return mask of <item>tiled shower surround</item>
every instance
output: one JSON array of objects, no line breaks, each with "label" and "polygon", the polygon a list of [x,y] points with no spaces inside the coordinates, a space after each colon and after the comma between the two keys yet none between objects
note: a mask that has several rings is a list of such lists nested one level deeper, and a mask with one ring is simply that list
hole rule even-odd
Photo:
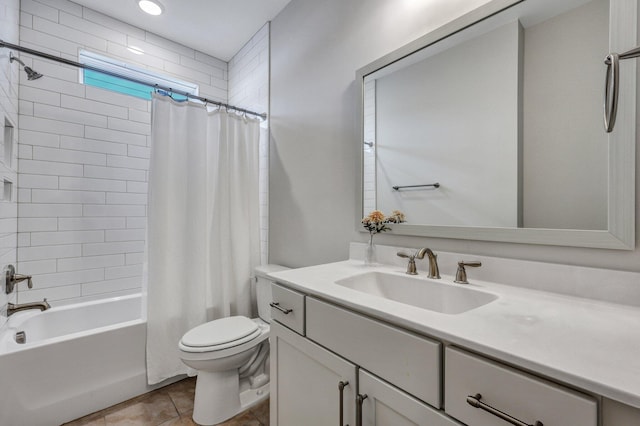
[{"label": "tiled shower surround", "polygon": [[[116,295],[140,291],[145,235],[148,170],[150,151],[150,102],[80,84],[78,69],[22,54],[23,61],[46,76],[30,82],[21,74],[19,107],[18,272],[33,275],[34,289],[19,292],[19,303],[47,298],[51,301],[71,301]],[[84,49],[200,85],[200,96],[224,102],[228,101],[228,75],[234,75],[244,106],[266,111],[268,106],[257,87],[264,86],[253,79],[268,81],[268,63],[264,70],[249,57],[268,55],[268,26],[262,29],[241,53],[249,59],[225,62],[116,20],[74,3],[62,0],[21,0],[20,45],[77,61],[78,49]],[[134,46],[145,51],[143,56],[129,52],[126,46]],[[230,68],[238,62],[238,70]]]},{"label": "tiled shower surround", "polygon": [[[9,55],[7,51],[0,51],[0,171],[2,184],[0,202],[0,269],[6,264],[16,264],[17,196],[17,163],[18,83],[18,75],[21,71],[15,66],[9,62]],[[17,42],[19,35],[18,23],[19,11],[19,0],[0,0],[0,39],[9,42]],[[4,310],[8,302],[15,302],[15,293],[7,296],[4,291],[4,287],[0,287],[0,327],[5,321]],[[5,194],[4,187],[6,182],[11,182],[11,194]]]}]

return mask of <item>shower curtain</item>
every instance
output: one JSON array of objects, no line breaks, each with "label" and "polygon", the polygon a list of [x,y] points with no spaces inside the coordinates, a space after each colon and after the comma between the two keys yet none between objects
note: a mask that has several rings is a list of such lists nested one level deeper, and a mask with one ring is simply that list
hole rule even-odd
[{"label": "shower curtain", "polygon": [[258,174],[260,121],[222,110],[208,111],[204,106],[188,102],[177,102],[169,97],[155,94],[152,101],[151,157],[149,179],[147,242],[147,369],[149,385],[188,371],[179,358],[178,343],[183,334],[195,326],[214,319],[232,315],[251,315],[250,291],[253,268],[260,263],[260,244]]}]

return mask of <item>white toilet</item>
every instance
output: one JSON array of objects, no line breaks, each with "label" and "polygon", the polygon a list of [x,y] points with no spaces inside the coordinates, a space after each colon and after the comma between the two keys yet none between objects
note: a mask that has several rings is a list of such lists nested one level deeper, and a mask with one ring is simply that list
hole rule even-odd
[{"label": "white toilet", "polygon": [[187,332],[179,343],[181,360],[188,366],[198,371],[193,414],[193,420],[202,425],[212,425],[220,423],[269,397],[269,345],[268,341],[270,326],[271,281],[267,278],[266,274],[288,269],[278,265],[265,265],[256,268],[256,295],[259,318],[250,319],[243,316],[237,316],[218,319],[198,326]]}]

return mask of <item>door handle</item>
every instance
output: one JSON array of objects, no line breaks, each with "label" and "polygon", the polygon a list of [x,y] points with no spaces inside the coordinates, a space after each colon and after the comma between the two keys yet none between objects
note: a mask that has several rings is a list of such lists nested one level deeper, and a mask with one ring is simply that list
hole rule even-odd
[{"label": "door handle", "polygon": [[349,381],[341,381],[338,383],[339,395],[339,426],[350,426],[348,425],[343,425],[344,409],[344,402],[343,395],[345,386],[349,385]]},{"label": "door handle", "polygon": [[356,426],[362,426],[362,407],[364,400],[368,398],[367,394],[361,395],[363,394],[358,394],[356,398],[357,405],[356,408]]}]

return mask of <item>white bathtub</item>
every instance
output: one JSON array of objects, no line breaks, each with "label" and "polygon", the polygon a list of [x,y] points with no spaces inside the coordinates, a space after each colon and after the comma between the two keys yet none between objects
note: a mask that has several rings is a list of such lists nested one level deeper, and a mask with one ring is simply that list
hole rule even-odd
[{"label": "white bathtub", "polygon": [[[52,308],[43,312],[32,310],[14,314],[0,330],[0,381],[2,388],[0,399],[0,425],[57,425],[102,409],[148,391],[146,378],[145,355],[146,323],[141,318],[141,295],[133,295]],[[16,344],[15,333],[23,330],[26,335],[26,344]]]}]

